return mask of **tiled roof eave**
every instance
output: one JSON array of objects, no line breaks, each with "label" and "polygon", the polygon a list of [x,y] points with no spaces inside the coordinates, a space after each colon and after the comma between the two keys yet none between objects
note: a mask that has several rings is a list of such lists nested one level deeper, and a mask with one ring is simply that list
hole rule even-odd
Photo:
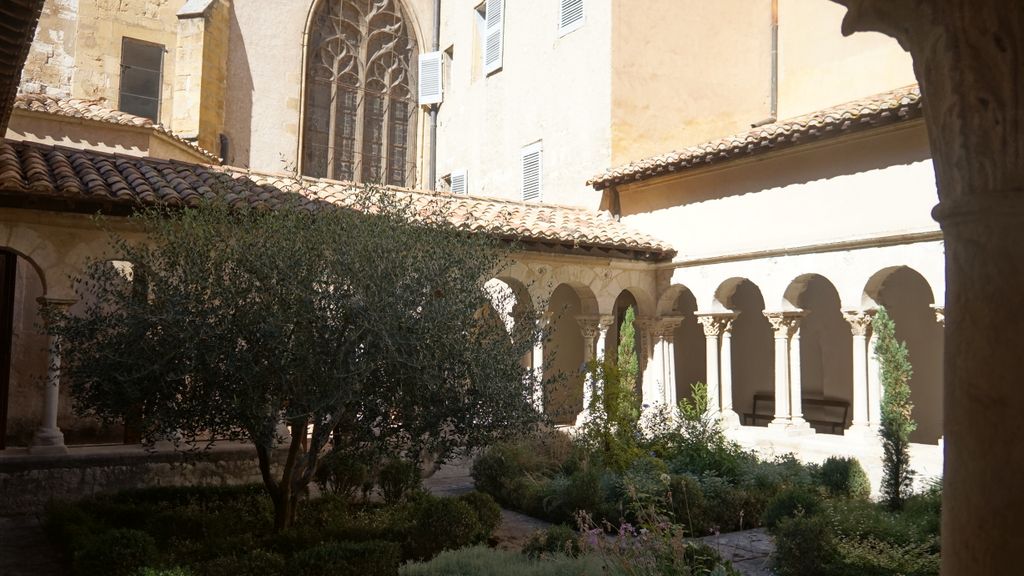
[{"label": "tiled roof eave", "polygon": [[849,135],[922,118],[923,111],[919,88],[914,85],[792,119],[763,126],[746,132],[707,142],[683,150],[649,158],[611,169],[589,180],[587,184],[599,190],[618,185],[641,181],[665,175],[691,170]]},{"label": "tiled roof eave", "polygon": [[[286,205],[293,200],[313,210],[320,205],[351,206],[361,185],[344,182],[255,173],[227,167],[105,153],[24,142],[0,141],[0,205],[58,211],[127,214],[139,207],[155,205],[188,206],[217,194],[230,204],[273,207]],[[530,249],[635,260],[662,261],[675,255],[671,246],[610,218],[606,213],[574,208],[389,188],[426,207],[433,197],[441,197],[452,203],[447,214],[451,224],[472,233],[483,233],[530,245]]]}]

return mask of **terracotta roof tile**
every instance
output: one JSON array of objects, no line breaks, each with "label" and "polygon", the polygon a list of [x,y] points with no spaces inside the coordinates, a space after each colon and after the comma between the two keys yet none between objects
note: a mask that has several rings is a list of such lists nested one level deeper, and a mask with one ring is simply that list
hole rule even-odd
[{"label": "terracotta roof tile", "polygon": [[[247,204],[272,208],[298,199],[302,205],[312,208],[324,202],[340,205],[351,205],[362,186],[354,183],[252,173],[235,168],[117,155],[24,142],[0,141],[0,196],[28,202],[64,199],[80,204],[97,206],[164,203],[171,206],[195,205],[201,198],[219,195],[233,205]],[[465,229],[538,244],[548,244],[570,249],[603,250],[602,255],[617,255],[659,260],[673,257],[675,252],[670,245],[616,221],[606,213],[579,208],[437,193],[394,188],[396,194],[409,195],[423,206],[440,196],[450,202],[450,222]]]},{"label": "terracotta roof tile", "polygon": [[41,94],[22,94],[15,96],[14,109],[51,114],[65,117],[74,118],[153,130],[195,150],[211,162],[220,162],[219,158],[213,153],[202,148],[192,141],[182,137],[163,126],[147,118],[108,108],[103,105],[101,100],[91,100],[70,98],[62,98]]},{"label": "terracotta roof tile", "polygon": [[758,127],[751,130],[684,149],[644,159],[611,169],[589,180],[587,184],[598,190],[614,185],[638,181],[666,174],[700,167],[837,136],[861,130],[922,117],[921,93],[917,84],[891,91],[794,118]]}]

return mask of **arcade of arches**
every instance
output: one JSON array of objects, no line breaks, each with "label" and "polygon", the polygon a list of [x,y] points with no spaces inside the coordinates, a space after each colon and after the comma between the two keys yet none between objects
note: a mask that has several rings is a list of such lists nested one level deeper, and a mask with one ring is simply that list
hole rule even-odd
[{"label": "arcade of arches", "polygon": [[[919,247],[916,257],[902,248],[887,254],[850,252],[838,260],[849,265],[813,271],[812,261],[799,256],[694,267],[652,264],[628,260],[524,252],[491,286],[513,296],[514,306],[497,314],[510,329],[523,310],[540,310],[551,336],[522,361],[543,373],[549,386],[537,392],[536,403],[558,424],[573,426],[587,417],[584,408],[593,389],[581,371],[589,359],[615,353],[618,325],[628,306],[637,310],[636,343],[642,371],[638,390],[645,405],[674,404],[688,395],[693,382],[707,383],[713,406],[735,439],[765,451],[792,451],[812,459],[834,453],[875,450],[881,393],[870,325],[871,315],[884,305],[895,320],[898,337],[906,341],[914,369],[912,386],[918,428],[912,439],[926,459],[917,469],[936,472],[941,464],[943,305],[936,297],[944,292],[940,243]],[[72,415],[66,391],[40,384],[60,377],[49,368],[59,364],[59,350],[40,333],[39,306],[74,306],[67,278],[98,250],[103,239],[96,231],[79,228],[77,234],[47,235],[44,224],[16,226],[3,247],[0,280],[3,337],[11,339],[12,357],[5,358],[4,437],[7,446],[28,445],[32,451],[64,451],[66,445],[124,441],[124,433]]]}]

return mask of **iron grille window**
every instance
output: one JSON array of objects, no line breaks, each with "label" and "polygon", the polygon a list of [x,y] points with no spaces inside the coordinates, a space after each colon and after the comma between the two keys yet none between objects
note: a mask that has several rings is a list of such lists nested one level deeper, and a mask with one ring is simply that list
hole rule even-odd
[{"label": "iron grille window", "polygon": [[145,42],[125,37],[122,41],[119,96],[119,110],[158,122],[160,102],[162,64],[164,49],[162,45]]}]

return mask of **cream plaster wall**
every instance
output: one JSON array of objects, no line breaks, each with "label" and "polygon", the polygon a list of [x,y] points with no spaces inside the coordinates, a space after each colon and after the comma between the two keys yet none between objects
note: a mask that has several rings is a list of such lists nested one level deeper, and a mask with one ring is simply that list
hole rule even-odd
[{"label": "cream plaster wall", "polygon": [[611,0],[587,0],[584,26],[560,38],[557,29],[558,3],[547,0],[506,0],[503,69],[484,77],[481,69],[482,48],[475,7],[479,2],[449,1],[443,3],[441,50],[451,48],[453,54],[439,116],[438,177],[466,168],[470,194],[520,199],[520,148],[537,141],[543,141],[543,202],[595,207],[600,197],[585,185],[587,179],[610,164],[611,60],[610,50]]},{"label": "cream plaster wall", "polygon": [[924,128],[919,124],[915,127],[862,139],[855,138],[747,162],[734,162],[721,167],[619,188],[623,222],[669,242],[678,250],[677,260],[779,248],[788,248],[826,242],[939,230],[929,214],[937,198]]},{"label": "cream plaster wall", "polygon": [[837,33],[846,11],[840,4],[815,0],[779,0],[779,118],[784,119],[889,90],[916,82],[910,55],[901,48],[895,39],[878,33],[858,33],[848,37]]},{"label": "cream plaster wall", "polygon": [[209,159],[194,148],[151,129],[53,115],[45,113],[29,112],[15,109],[5,136],[10,140],[35,142],[47,145],[52,145],[133,156],[177,160],[189,162],[208,163]]},{"label": "cream plaster wall", "polygon": [[616,165],[746,129],[769,115],[770,53],[770,3],[766,0],[651,0],[641,3],[631,0],[614,0],[612,39],[612,164]]},{"label": "cream plaster wall", "polygon": [[[227,57],[227,82],[225,132],[229,139],[230,152],[225,163],[270,172],[294,171],[298,165],[298,147],[301,124],[301,112],[305,33],[313,2],[306,0],[233,0],[229,20],[229,53]],[[432,33],[433,7],[432,0],[403,0],[402,4],[415,32],[420,50],[429,49]],[[422,172],[426,150],[421,136],[416,168]],[[419,136],[424,134],[421,113]]]}]

